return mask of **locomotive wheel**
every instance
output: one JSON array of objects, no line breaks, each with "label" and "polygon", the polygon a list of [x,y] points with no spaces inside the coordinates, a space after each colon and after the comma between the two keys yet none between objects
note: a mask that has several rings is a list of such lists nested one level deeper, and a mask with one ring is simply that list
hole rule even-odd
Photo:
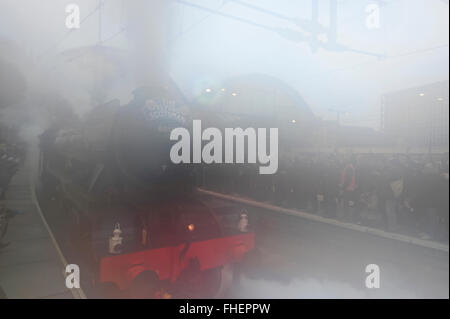
[{"label": "locomotive wheel", "polygon": [[260,249],[256,248],[254,248],[254,249],[246,253],[241,263],[237,265],[236,273],[234,279],[236,284],[239,284],[241,278],[244,273],[247,277],[252,277],[252,275],[257,268],[258,270],[262,263],[262,253]]},{"label": "locomotive wheel", "polygon": [[229,292],[234,281],[235,275],[235,268],[233,264],[227,264],[220,268],[220,283],[218,288],[216,292],[212,298],[224,298]]},{"label": "locomotive wheel", "polygon": [[107,282],[108,283],[103,283],[99,284],[99,294],[100,294],[99,298],[108,299],[119,299],[123,298],[123,297],[119,288],[113,283]]},{"label": "locomotive wheel", "polygon": [[253,249],[245,254],[244,257],[242,264],[243,267],[248,267],[246,268],[252,269],[261,265],[262,253],[260,249],[256,248]]},{"label": "locomotive wheel", "polygon": [[224,266],[202,271],[198,269],[194,271],[184,272],[177,282],[179,294],[177,294],[177,298],[223,298],[228,292],[233,282],[234,272],[233,265],[229,264]]},{"label": "locomotive wheel", "polygon": [[134,278],[129,291],[130,298],[135,299],[158,299],[158,292],[160,292],[161,282],[155,272],[151,271],[144,271]]}]

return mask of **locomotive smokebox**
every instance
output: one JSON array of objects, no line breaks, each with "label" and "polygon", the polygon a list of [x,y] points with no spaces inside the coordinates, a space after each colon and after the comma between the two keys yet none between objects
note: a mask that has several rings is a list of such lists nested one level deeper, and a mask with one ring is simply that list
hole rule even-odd
[{"label": "locomotive smokebox", "polygon": [[170,133],[174,128],[187,126],[187,111],[183,103],[167,90],[163,88],[153,87],[141,87],[133,92],[134,98],[129,104],[118,111],[112,128],[111,137],[112,151],[118,168],[127,178],[142,185],[154,188],[183,183],[189,174],[187,167],[175,166],[170,159],[170,150],[171,146]]}]

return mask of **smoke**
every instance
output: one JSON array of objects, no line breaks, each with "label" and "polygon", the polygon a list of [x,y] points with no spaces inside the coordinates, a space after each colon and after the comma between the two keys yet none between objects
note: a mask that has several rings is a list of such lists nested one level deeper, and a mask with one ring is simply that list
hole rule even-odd
[{"label": "smoke", "polygon": [[162,0],[144,1],[146,0],[128,1],[128,34],[132,44],[132,50],[133,52],[131,56],[135,62],[135,78],[137,87],[146,85],[165,86],[168,80],[167,76],[168,68],[168,40],[167,36],[170,23],[169,6],[172,1]]},{"label": "smoke", "polygon": [[389,287],[377,289],[368,289],[364,288],[358,289],[346,283],[329,280],[319,280],[311,278],[303,279],[295,279],[288,283],[284,284],[279,282],[266,280],[258,280],[250,279],[246,277],[242,277],[238,285],[234,287],[232,292],[233,298],[268,299],[341,299],[392,298],[419,298],[415,294],[409,291],[393,287]]},{"label": "smoke", "polygon": [[[92,34],[98,34],[97,13],[92,2],[79,1],[83,16],[93,12],[80,29],[69,34],[63,23],[65,15],[64,3],[58,3],[39,5],[30,4],[29,10],[19,11],[15,2],[9,1],[1,5],[4,10],[12,13],[1,24],[7,32],[0,40],[0,87],[8,93],[1,91],[0,110],[0,123],[20,127],[23,135],[29,138],[46,129],[53,121],[58,120],[63,116],[72,120],[76,117],[81,119],[96,106],[116,98],[124,105],[130,100],[132,91],[136,88],[144,85],[165,86],[167,82],[167,34],[170,19],[169,8],[171,1],[161,0],[135,0],[122,3],[106,2],[103,17],[104,40],[110,34],[117,34],[117,28],[123,28],[123,32],[119,33],[120,43],[111,42],[99,43],[92,42]],[[124,21],[118,21],[117,12],[121,10]],[[31,12],[42,19],[34,20],[30,16]],[[41,42],[36,38],[35,34],[40,34]],[[18,39],[16,44],[11,41],[12,38]],[[26,24],[29,19],[34,24]]]}]

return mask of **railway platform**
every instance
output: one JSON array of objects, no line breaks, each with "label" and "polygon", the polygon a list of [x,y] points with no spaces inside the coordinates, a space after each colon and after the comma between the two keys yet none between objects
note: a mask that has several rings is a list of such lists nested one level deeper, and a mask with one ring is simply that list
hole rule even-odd
[{"label": "railway platform", "polygon": [[65,268],[67,263],[41,211],[34,192],[31,181],[32,175],[32,163],[29,159],[12,179],[2,203],[6,208],[19,212],[9,222],[9,226],[6,235],[2,241],[3,246],[0,250],[0,298],[16,299],[55,298],[62,299],[85,298],[83,291],[79,289],[67,289],[65,283]]}]

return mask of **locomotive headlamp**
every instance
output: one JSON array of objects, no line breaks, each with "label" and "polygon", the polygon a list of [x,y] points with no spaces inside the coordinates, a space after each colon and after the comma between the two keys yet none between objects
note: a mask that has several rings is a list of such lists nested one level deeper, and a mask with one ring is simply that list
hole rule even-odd
[{"label": "locomotive headlamp", "polygon": [[116,223],[115,228],[113,232],[113,236],[111,238],[110,236],[109,245],[109,253],[112,254],[118,254],[121,252],[122,240],[123,239],[121,236],[122,232],[120,228],[120,224],[118,223]]},{"label": "locomotive headlamp", "polygon": [[191,232],[195,230],[195,225],[193,224],[189,224],[187,227],[187,229]]},{"label": "locomotive headlamp", "polygon": [[240,219],[238,225],[238,227],[239,231],[243,232],[247,232],[248,230],[248,214],[246,210],[242,210],[240,215]]}]

